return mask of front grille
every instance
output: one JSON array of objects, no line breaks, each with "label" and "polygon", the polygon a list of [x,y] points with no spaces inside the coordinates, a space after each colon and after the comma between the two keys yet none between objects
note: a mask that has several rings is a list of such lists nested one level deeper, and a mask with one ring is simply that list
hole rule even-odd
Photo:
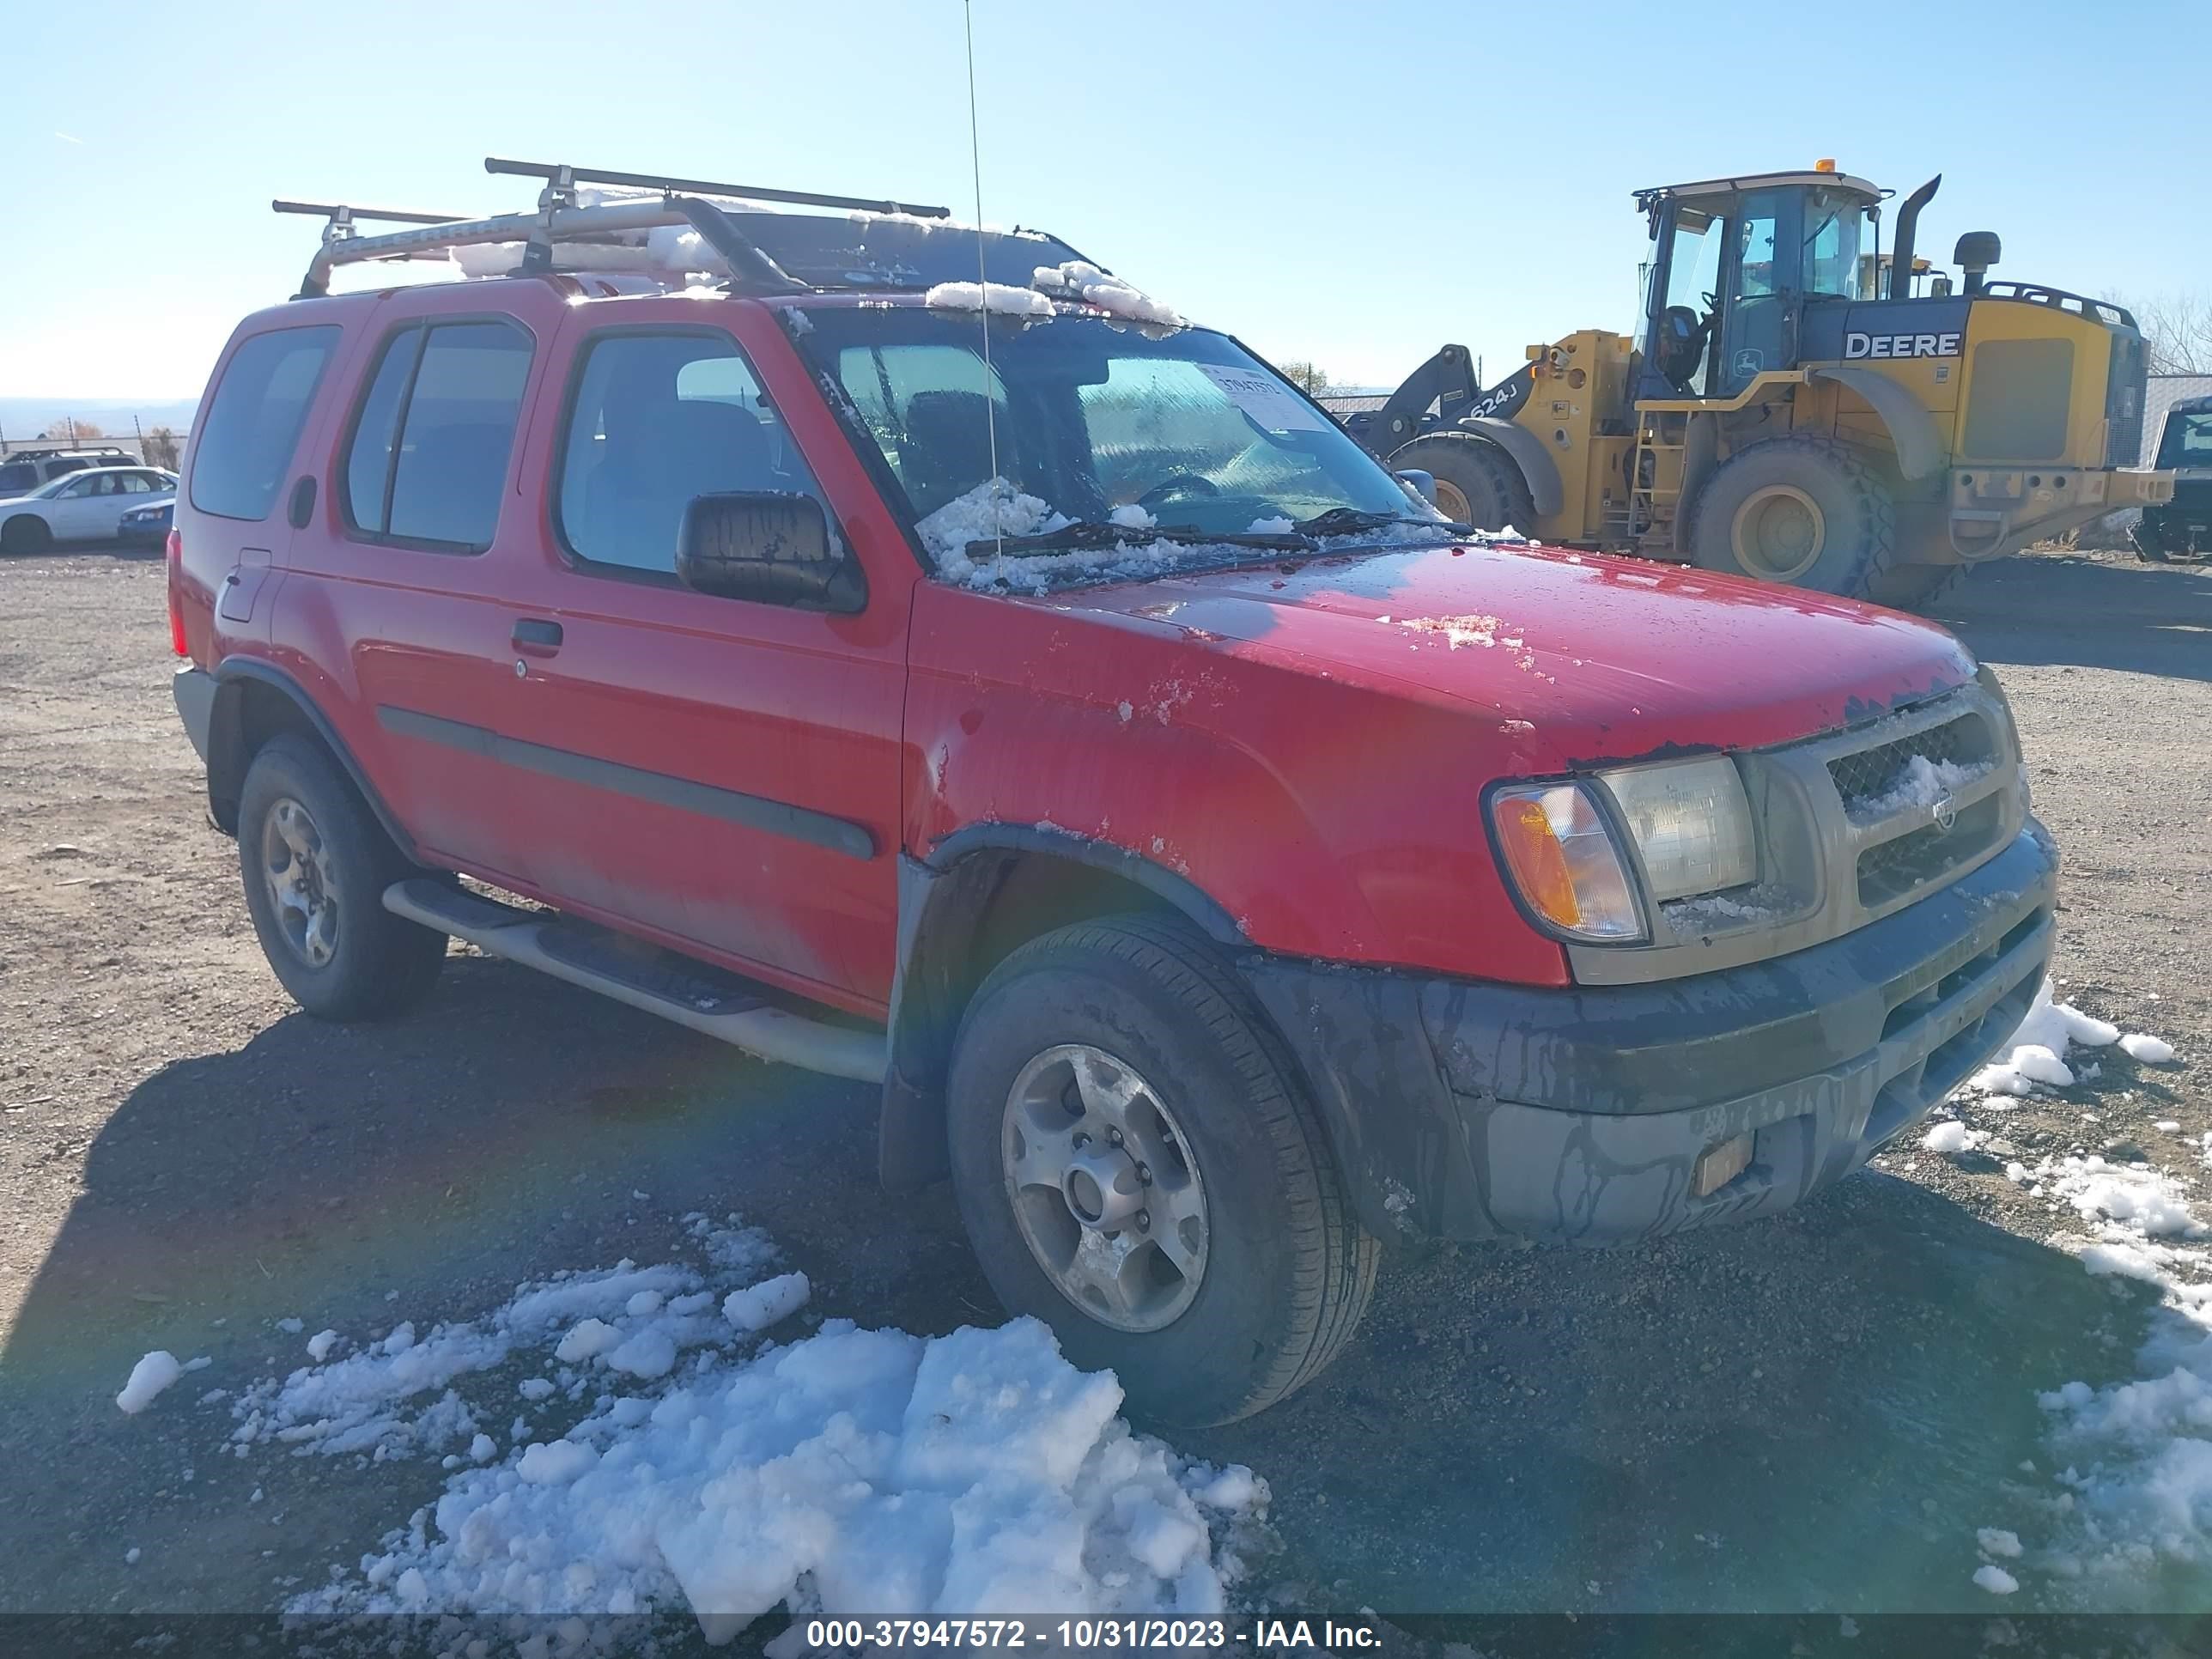
[{"label": "front grille", "polygon": [[1902,738],[1831,761],[1828,769],[1848,811],[1855,803],[1877,799],[1895,787],[1914,757],[1923,757],[1933,764],[1984,765],[1995,758],[1989,724],[1978,714],[1971,713]]},{"label": "front grille", "polygon": [[1956,868],[1991,848],[2002,830],[2002,796],[1990,795],[1959,811],[1950,827],[1934,823],[1866,848],[1858,857],[1856,875],[1861,904],[1870,911],[1935,883]]}]

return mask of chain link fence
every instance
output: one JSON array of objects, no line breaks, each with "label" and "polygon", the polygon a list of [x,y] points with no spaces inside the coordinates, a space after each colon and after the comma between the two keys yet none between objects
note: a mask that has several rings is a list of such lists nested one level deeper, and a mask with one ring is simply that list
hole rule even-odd
[{"label": "chain link fence", "polygon": [[175,470],[189,434],[189,428],[146,424],[133,419],[127,428],[64,421],[46,429],[49,436],[0,429],[0,462],[27,453],[112,448],[123,451],[137,462]]}]

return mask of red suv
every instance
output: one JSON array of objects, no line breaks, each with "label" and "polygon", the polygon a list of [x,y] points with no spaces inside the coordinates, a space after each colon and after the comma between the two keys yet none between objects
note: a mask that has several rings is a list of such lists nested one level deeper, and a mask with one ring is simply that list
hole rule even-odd
[{"label": "red suv", "polygon": [[[1355,1328],[1386,1237],[1613,1242],[1777,1212],[1849,1173],[1960,1082],[2018,1023],[2051,955],[2057,854],[2034,820],[2006,702],[1957,641],[1929,623],[1801,591],[1480,538],[1448,524],[1234,338],[1185,323],[1047,237],[968,232],[931,219],[716,206],[678,189],[592,203],[560,173],[538,213],[326,241],[301,298],[241,323],[208,389],[168,550],[179,709],[206,764],[213,821],[238,839],[246,903],[275,974],[307,1011],[338,1020],[392,1013],[429,988],[453,936],[776,1059],[881,1085],[881,1173],[894,1190],[949,1174],[982,1266],[1009,1309],[1046,1319],[1078,1364],[1111,1367],[1149,1416],[1192,1425],[1258,1410],[1313,1377]],[[321,298],[336,263],[459,246],[490,278]]]}]

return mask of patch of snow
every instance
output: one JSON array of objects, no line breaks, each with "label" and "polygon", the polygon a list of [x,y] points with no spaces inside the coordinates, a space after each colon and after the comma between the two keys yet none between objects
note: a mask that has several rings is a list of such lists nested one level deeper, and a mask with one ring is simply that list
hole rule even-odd
[{"label": "patch of snow", "polygon": [[1415,632],[1441,635],[1453,651],[1467,645],[1492,648],[1502,643],[1510,648],[1519,649],[1523,644],[1522,638],[1501,632],[1506,626],[1495,616],[1469,615],[1434,617],[1401,618],[1398,625]]},{"label": "patch of snow", "polygon": [[337,1331],[332,1329],[325,1329],[311,1337],[306,1345],[307,1350],[312,1360],[319,1364],[326,1359],[331,1350],[339,1339]]},{"label": "patch of snow", "polygon": [[134,1366],[122,1390],[115,1397],[116,1406],[126,1414],[137,1414],[182,1376],[182,1368],[173,1354],[166,1351],[154,1351],[144,1355]]},{"label": "patch of snow", "polygon": [[1692,936],[1712,931],[1723,924],[1767,921],[1780,915],[1790,902],[1788,894],[1778,889],[1757,885],[1745,890],[1742,898],[1720,893],[1664,901],[1660,907],[1662,916],[1676,933]]},{"label": "patch of snow", "polygon": [[2142,1062],[2157,1064],[2169,1062],[2175,1058],[2176,1051],[2171,1044],[2158,1037],[2143,1034],[2131,1033],[2118,1038],[2118,1046],[2131,1057]]},{"label": "patch of snow", "polygon": [[1109,515],[1110,521],[1118,526],[1136,531],[1154,529],[1158,521],[1151,513],[1140,505],[1131,503],[1115,507]]},{"label": "patch of snow", "polygon": [[924,295],[924,305],[933,308],[1010,315],[1048,318],[1054,314],[1051,301],[1035,289],[994,283],[950,282],[932,286]]},{"label": "patch of snow", "polygon": [[132,1547],[126,1551],[124,1557],[126,1565],[135,1565],[141,1560],[143,1553],[139,1547]]},{"label": "patch of snow", "polygon": [[558,1441],[533,1443],[510,1465],[454,1472],[432,1511],[387,1538],[361,1571],[290,1601],[293,1613],[473,1612],[575,1616],[689,1607],[708,1643],[722,1644],[777,1605],[832,1613],[909,1614],[937,1610],[1217,1614],[1242,1567],[1233,1547],[1240,1528],[1261,1517],[1268,1493],[1249,1470],[1193,1463],[1120,1420],[1121,1389],[1109,1374],[1081,1374],[1060,1356],[1047,1328],[1026,1318],[993,1331],[966,1328],[933,1340],[832,1321],[811,1338],[689,1378],[642,1412],[635,1401],[606,1402]]},{"label": "patch of snow", "polygon": [[811,1285],[805,1273],[793,1272],[731,1293],[722,1304],[722,1314],[732,1326],[746,1332],[760,1332],[791,1316],[805,1304],[811,1294]]},{"label": "patch of snow", "polygon": [[1972,1581],[1977,1586],[1994,1595],[2011,1595],[2019,1589],[2019,1581],[2010,1573],[1993,1564],[1984,1564],[1974,1571]]},{"label": "patch of snow", "polygon": [[1955,1153],[1972,1150],[1987,1138],[1986,1133],[1972,1129],[1964,1122],[1953,1120],[1936,1123],[1930,1127],[1920,1143],[1927,1150],[1944,1153]]},{"label": "patch of snow", "polygon": [[1963,765],[1949,761],[1934,761],[1923,755],[1913,754],[1879,793],[1845,800],[1846,814],[1856,823],[1876,823],[1913,807],[1933,807],[1963,787],[1990,773],[1995,763],[1984,761]]},{"label": "patch of snow", "polygon": [[276,1328],[288,1334],[299,1334],[304,1330],[304,1321],[297,1316],[289,1316],[275,1321]]},{"label": "patch of snow", "polygon": [[1285,516],[1255,518],[1247,527],[1246,533],[1260,535],[1288,535],[1294,532],[1295,525],[1293,520]]},{"label": "patch of snow", "polygon": [[1035,269],[1031,286],[1042,294],[1087,304],[1128,321],[1172,328],[1187,326],[1187,320],[1173,308],[1146,295],[1124,280],[1104,272],[1095,265],[1080,260]]},{"label": "patch of snow", "polygon": [[2017,1559],[2023,1554],[2023,1547],[2016,1534],[2008,1530],[1984,1527],[1977,1531],[1978,1546],[1987,1555],[2004,1559]]},{"label": "patch of snow", "polygon": [[2090,1048],[2107,1047],[2119,1038],[2119,1029],[2068,1005],[2055,1002],[2052,981],[2046,976],[2021,1024],[1995,1057],[1971,1078],[1968,1086],[1984,1092],[2027,1096],[2038,1082],[2061,1088],[2071,1085],[2076,1079],[2065,1059],[2069,1044]]},{"label": "patch of snow", "polygon": [[[402,1322],[380,1340],[343,1358],[258,1382],[234,1397],[233,1441],[240,1455],[267,1441],[293,1447],[298,1455],[366,1453],[389,1459],[437,1450],[476,1434],[477,1419],[452,1387],[456,1381],[499,1367],[517,1352],[548,1347],[566,1364],[594,1364],[641,1377],[665,1375],[684,1350],[733,1342],[733,1332],[711,1311],[721,1293],[750,1279],[776,1253],[758,1230],[716,1226],[697,1215],[685,1218],[686,1231],[716,1273],[713,1282],[694,1267],[673,1262],[643,1267],[626,1259],[611,1269],[571,1273],[520,1285],[509,1303],[481,1319],[435,1324],[419,1334],[413,1322]],[[542,1400],[555,1392],[555,1384],[539,1377],[524,1394]]]}]

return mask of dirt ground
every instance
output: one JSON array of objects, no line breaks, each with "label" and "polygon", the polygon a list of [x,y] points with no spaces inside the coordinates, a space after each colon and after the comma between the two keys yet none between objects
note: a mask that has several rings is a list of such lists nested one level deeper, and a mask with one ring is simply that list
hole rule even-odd
[{"label": "dirt ground", "polygon": [[[894,1203],[876,1189],[869,1091],[773,1067],[509,964],[464,957],[419,1012],[374,1030],[319,1027],[293,1010],[264,967],[243,910],[233,845],[204,823],[200,769],[173,714],[159,559],[87,553],[0,562],[0,1397],[13,1501],[0,1506],[0,1611],[264,1611],[369,1547],[440,1489],[435,1463],[217,1455],[229,1419],[192,1399],[303,1363],[279,1318],[356,1330],[478,1313],[524,1279],[666,1251],[685,1211],[742,1212],[812,1276],[817,1310],[929,1334],[997,1317],[942,1188]],[[1976,1609],[1974,1531],[2021,1511],[2020,1462],[2041,1455],[2037,1389],[2126,1376],[2150,1297],[2141,1286],[2091,1277],[2047,1243],[2062,1218],[2002,1176],[2002,1158],[1914,1149],[1776,1221],[1614,1253],[1447,1249],[1394,1263],[1357,1347],[1297,1400],[1248,1424],[1176,1439],[1190,1453],[1248,1462],[1272,1484],[1279,1553],[1259,1565],[1269,1588],[1384,1611]],[[2212,572],[2081,553],[2021,557],[1979,572],[1942,614],[2003,678],[2024,730],[2037,804],[2068,856],[2057,973],[2079,1006],[2178,1046],[2181,1067],[2144,1068],[2112,1051],[2094,1082],[2023,1104],[2005,1127],[2023,1157],[2212,1132],[2212,993],[2203,969],[2212,916]],[[213,1362],[140,1417],[112,1403],[137,1357],[156,1347]],[[2145,1600],[2182,1610],[2212,1607],[2212,1581],[2165,1582]]]}]

